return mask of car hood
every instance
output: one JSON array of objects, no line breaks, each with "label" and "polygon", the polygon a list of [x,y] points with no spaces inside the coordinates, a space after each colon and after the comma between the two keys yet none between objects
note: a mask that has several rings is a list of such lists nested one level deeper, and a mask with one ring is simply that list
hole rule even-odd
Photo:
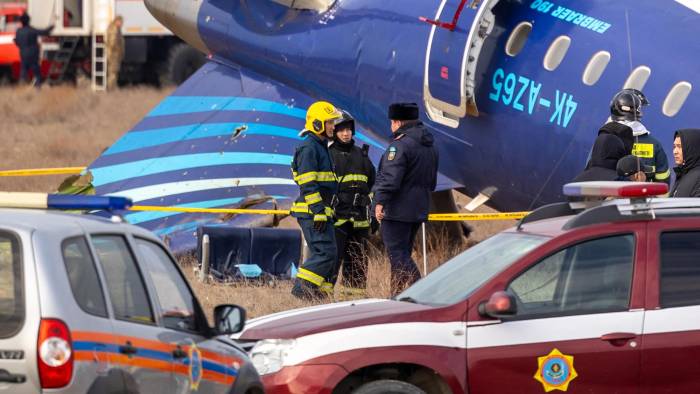
[{"label": "car hood", "polygon": [[408,322],[451,321],[462,316],[462,313],[444,313],[455,308],[437,308],[432,306],[382,299],[368,299],[323,305],[287,311],[265,316],[250,320],[246,324],[246,329],[235,338],[246,341],[264,339],[291,339],[321,332],[377,324]]}]

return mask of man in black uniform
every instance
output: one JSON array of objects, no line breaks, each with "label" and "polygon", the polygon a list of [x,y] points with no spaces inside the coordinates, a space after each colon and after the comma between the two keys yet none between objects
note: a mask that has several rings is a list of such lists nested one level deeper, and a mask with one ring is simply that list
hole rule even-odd
[{"label": "man in black uniform", "polygon": [[20,73],[20,81],[24,82],[29,71],[32,72],[36,81],[36,86],[40,86],[42,82],[39,60],[40,51],[38,41],[39,36],[49,35],[54,26],[47,27],[49,28],[42,30],[30,26],[30,16],[26,13],[20,16],[20,20],[22,27],[18,29],[14,40],[19,49],[20,53],[21,66]]},{"label": "man in black uniform", "polygon": [[341,266],[342,268],[343,285],[347,288],[358,291],[366,288],[367,270],[366,242],[369,234],[370,224],[370,217],[369,213],[371,201],[370,193],[375,180],[375,169],[368,157],[369,146],[365,144],[361,148],[355,145],[355,121],[348,113],[343,111],[343,119],[335,127],[334,139],[329,148],[338,182],[338,191],[335,201],[334,208],[336,216],[335,227],[335,232],[338,255],[338,264],[335,270],[334,284]]},{"label": "man in black uniform", "polygon": [[343,116],[331,103],[320,101],[311,105],[307,112],[305,129],[301,133],[307,137],[296,149],[291,166],[294,180],[299,186],[300,194],[291,207],[291,215],[297,219],[305,240],[310,250],[310,254],[297,273],[292,293],[295,297],[308,300],[320,299],[331,295],[333,288],[332,282],[337,259],[337,253],[333,222],[332,200],[337,191],[337,183],[327,145],[328,139],[332,138],[335,124]]},{"label": "man in black uniform", "polygon": [[411,256],[415,236],[422,222],[427,221],[429,209],[431,192],[435,190],[437,181],[438,153],[434,146],[434,137],[419,120],[419,109],[416,103],[399,103],[390,105],[388,113],[394,138],[381,160],[374,189],[375,207],[375,217],[381,221],[381,234],[391,263],[391,287],[392,295],[396,295],[409,285],[420,279],[420,273]]}]

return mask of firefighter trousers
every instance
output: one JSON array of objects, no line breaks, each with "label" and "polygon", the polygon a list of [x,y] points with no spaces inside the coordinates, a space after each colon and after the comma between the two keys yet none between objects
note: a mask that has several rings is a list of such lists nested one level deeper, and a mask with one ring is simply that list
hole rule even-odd
[{"label": "firefighter trousers", "polygon": [[359,289],[365,289],[367,282],[368,256],[367,255],[367,239],[369,235],[368,229],[364,228],[354,228],[354,223],[349,221],[335,227],[335,233],[338,256],[338,261],[335,267],[331,283],[335,284],[339,273],[342,268],[342,286]]},{"label": "firefighter trousers", "polygon": [[404,222],[388,220],[381,221],[381,234],[389,259],[391,267],[391,292],[393,297],[414,283],[419,280],[421,276],[416,264],[411,255],[416,234],[421,225],[421,222]]},{"label": "firefighter trousers", "polygon": [[300,268],[297,274],[297,282],[302,279],[307,287],[311,284],[313,288],[321,289],[325,291],[331,291],[333,286],[331,281],[333,276],[337,258],[337,251],[333,221],[329,220],[323,232],[317,231],[314,227],[314,221],[310,218],[298,218],[298,222],[300,226],[307,244],[310,251],[310,255]]}]

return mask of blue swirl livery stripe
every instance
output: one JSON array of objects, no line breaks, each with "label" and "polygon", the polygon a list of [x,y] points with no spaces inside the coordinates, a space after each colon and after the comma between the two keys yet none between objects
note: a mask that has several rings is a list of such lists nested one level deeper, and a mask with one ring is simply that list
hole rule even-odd
[{"label": "blue swirl livery stripe", "polygon": [[131,132],[125,135],[103,153],[103,156],[108,155],[151,147],[173,142],[179,142],[218,136],[232,136],[237,128],[243,128],[240,135],[266,135],[292,139],[295,140],[302,140],[298,135],[299,131],[294,129],[264,124],[222,123],[206,123],[204,124],[198,124],[136,132]]},{"label": "blue swirl livery stripe", "polygon": [[294,180],[287,178],[230,178],[208,179],[185,181],[151,185],[137,188],[124,190],[109,194],[115,196],[119,196],[131,198],[134,203],[142,201],[165,197],[173,195],[195,192],[206,190],[227,189],[252,186],[279,185],[295,185]]},{"label": "blue swirl livery stripe", "polygon": [[90,169],[94,178],[93,185],[96,187],[137,177],[184,169],[231,164],[247,164],[278,165],[291,166],[292,156],[266,153],[238,152],[216,153],[196,154],[161,157]]},{"label": "blue swirl livery stripe", "polygon": [[186,231],[184,232],[190,231],[196,229],[199,225],[203,225],[212,222],[211,217],[206,219],[202,219],[194,220],[189,222],[161,228],[153,228],[152,231],[156,234],[162,237],[176,232]]},{"label": "blue swirl livery stripe", "polygon": [[202,96],[169,96],[163,101],[146,116],[150,117],[198,112],[219,111],[245,111],[253,109],[258,111],[282,114],[298,118],[305,118],[307,111],[271,101],[262,99],[242,97],[224,97]]},{"label": "blue swirl livery stripe", "polygon": [[[191,114],[191,113],[217,111],[248,111],[252,110],[285,115],[301,119],[305,119],[306,111],[302,109],[292,107],[272,101],[254,98],[237,97],[182,96],[169,96],[147,115],[147,119],[160,116]],[[356,134],[357,139],[381,149],[385,149],[383,145],[364,133],[358,131]]]}]

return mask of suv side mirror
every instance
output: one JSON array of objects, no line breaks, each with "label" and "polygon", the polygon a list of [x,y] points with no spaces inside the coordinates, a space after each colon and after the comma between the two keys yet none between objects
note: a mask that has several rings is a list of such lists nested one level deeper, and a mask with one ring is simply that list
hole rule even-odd
[{"label": "suv side mirror", "polygon": [[244,329],[246,317],[246,310],[240,306],[224,304],[215,307],[214,311],[215,331],[217,335],[228,335],[238,333]]},{"label": "suv side mirror", "polygon": [[514,296],[504,291],[498,291],[493,293],[487,302],[482,302],[478,307],[478,311],[481,316],[487,317],[501,318],[515,315],[517,311],[517,308]]}]

